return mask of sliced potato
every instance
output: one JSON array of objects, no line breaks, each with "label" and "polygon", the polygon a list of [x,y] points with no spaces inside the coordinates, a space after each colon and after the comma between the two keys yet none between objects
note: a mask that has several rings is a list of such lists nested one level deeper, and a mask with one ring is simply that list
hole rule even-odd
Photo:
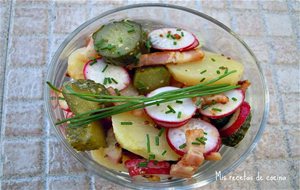
[{"label": "sliced potato", "polygon": [[[147,116],[145,114],[139,117],[137,117],[130,112],[129,112],[111,116],[112,120],[115,136],[117,140],[121,147],[130,151],[145,158],[148,158],[150,153],[148,153],[147,146],[147,134],[149,134],[150,145],[151,153],[155,155],[155,159],[160,161],[163,160],[178,160],[179,156],[171,149],[167,142],[165,132],[161,136],[159,139],[159,147],[155,143],[155,138],[159,133],[160,130],[156,128],[154,122]],[[122,125],[121,122],[132,122],[132,125]],[[162,156],[162,154],[166,149],[166,154]]]},{"label": "sliced potato", "polygon": [[226,71],[226,68],[228,68],[228,71],[236,70],[236,72],[231,74],[228,76],[214,83],[215,84],[229,84],[233,85],[237,83],[241,78],[243,74],[244,68],[242,64],[236,61],[220,55],[213,53],[209,52],[205,52],[204,60],[188,63],[180,64],[174,65],[176,64],[171,64],[167,65],[167,67],[174,78],[176,80],[189,86],[195,85],[204,82],[211,80],[218,77]]},{"label": "sliced potato", "polygon": [[83,72],[84,66],[88,61],[96,58],[100,58],[100,57],[96,51],[95,52],[93,44],[93,40],[94,39],[90,38],[88,45],[85,47],[80,48],[71,53],[71,54],[68,58],[68,63],[67,72],[70,77],[74,79],[84,79],[84,75]]},{"label": "sliced potato", "polygon": [[124,164],[126,160],[130,159],[129,158],[128,156],[123,155],[122,158],[122,163],[117,163],[117,164],[113,162],[106,156],[105,152],[105,148],[99,148],[99,149],[91,151],[91,155],[93,159],[101,165],[113,170],[120,171],[121,171],[127,172],[127,169]]}]

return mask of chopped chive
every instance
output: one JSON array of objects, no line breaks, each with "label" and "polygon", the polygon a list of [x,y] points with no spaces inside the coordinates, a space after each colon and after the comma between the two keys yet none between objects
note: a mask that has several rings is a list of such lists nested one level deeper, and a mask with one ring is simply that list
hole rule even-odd
[{"label": "chopped chive", "polygon": [[222,110],[218,108],[212,108],[213,111],[216,111],[221,112]]},{"label": "chopped chive", "polygon": [[177,115],[177,118],[181,118],[181,116],[182,112],[180,110]]},{"label": "chopped chive", "polygon": [[220,71],[218,70],[215,72],[218,74],[220,74]]},{"label": "chopped chive", "polygon": [[151,43],[150,39],[148,39],[145,44],[146,48],[149,49],[151,48]]},{"label": "chopped chive", "polygon": [[172,110],[169,110],[164,113],[166,114],[173,113]]},{"label": "chopped chive", "polygon": [[226,68],[224,74],[227,74],[228,72],[228,68]]},{"label": "chopped chive", "polygon": [[135,29],[133,28],[131,29],[130,29],[126,32],[130,33],[135,31]]},{"label": "chopped chive", "polygon": [[118,82],[113,78],[110,79],[116,84],[118,84]]},{"label": "chopped chive", "polygon": [[159,146],[159,136],[156,136],[155,138],[155,142],[156,146]]},{"label": "chopped chive", "polygon": [[149,160],[151,160],[155,159],[155,154],[149,154]]},{"label": "chopped chive", "polygon": [[208,71],[206,70],[204,70],[199,73],[201,74],[203,74]]},{"label": "chopped chive", "polygon": [[224,70],[228,67],[222,66],[220,66],[219,69]]},{"label": "chopped chive", "polygon": [[233,97],[231,98],[233,101],[237,101],[237,98]]},{"label": "chopped chive", "polygon": [[[176,39],[174,35],[171,35],[171,38],[175,40]],[[175,44],[174,43],[174,45],[175,45]]]},{"label": "chopped chive", "polygon": [[205,141],[208,139],[204,137],[198,138],[200,137],[196,138],[197,141],[205,145],[207,143]]},{"label": "chopped chive", "polygon": [[161,104],[158,103],[155,105],[159,106]]},{"label": "chopped chive", "polygon": [[201,101],[200,97],[199,100],[198,98],[195,104],[198,108],[199,105],[200,107]]},{"label": "chopped chive", "polygon": [[180,144],[179,149],[184,149],[186,147],[186,143],[185,143],[181,145]]},{"label": "chopped chive", "polygon": [[200,145],[202,143],[197,142],[193,142],[190,144],[196,145]]},{"label": "chopped chive", "polygon": [[65,100],[65,98],[63,97],[58,97],[58,100]]},{"label": "chopped chive", "polygon": [[176,113],[176,111],[169,105],[167,105],[167,106],[171,112]]},{"label": "chopped chive", "polygon": [[180,100],[176,100],[176,103],[181,104],[184,102]]},{"label": "chopped chive", "polygon": [[204,132],[204,135],[207,135],[207,132]]},{"label": "chopped chive", "polygon": [[158,160],[154,160],[154,165],[157,165],[158,164]]},{"label": "chopped chive", "polygon": [[150,153],[151,152],[150,145],[150,139],[149,134],[146,135],[147,141],[147,152]]},{"label": "chopped chive", "polygon": [[184,37],[184,33],[182,32],[181,31],[181,36]]},{"label": "chopped chive", "polygon": [[97,63],[97,59],[93,59],[91,63],[89,64],[91,65],[95,65],[93,64]]},{"label": "chopped chive", "polygon": [[162,154],[163,157],[167,152],[165,149]]},{"label": "chopped chive", "polygon": [[165,128],[161,128],[158,135],[160,137],[163,133],[165,130]]},{"label": "chopped chive", "polygon": [[116,88],[114,90],[117,95],[120,96],[121,95],[119,90]]},{"label": "chopped chive", "polygon": [[179,28],[177,28],[176,31],[181,31],[181,29]]},{"label": "chopped chive", "polygon": [[202,82],[206,79],[204,78],[203,78],[199,81]]},{"label": "chopped chive", "polygon": [[106,85],[107,83],[107,78],[104,78],[104,80],[103,84]]},{"label": "chopped chive", "polygon": [[111,78],[107,78],[108,83],[111,84],[112,83]]},{"label": "chopped chive", "polygon": [[132,122],[121,122],[121,125],[132,125],[134,123]]},{"label": "chopped chive", "polygon": [[217,61],[213,58],[210,59],[214,62]]},{"label": "chopped chive", "polygon": [[105,71],[108,67],[107,63],[106,65],[103,69],[102,72],[106,72]]},{"label": "chopped chive", "polygon": [[177,42],[175,41],[174,40],[173,45],[177,45]]},{"label": "chopped chive", "polygon": [[206,105],[202,107],[202,110],[204,110],[208,108],[209,106],[210,108],[210,105]]},{"label": "chopped chive", "polygon": [[166,37],[169,38],[171,35],[169,32]]},{"label": "chopped chive", "polygon": [[147,167],[148,163],[149,162],[139,162],[138,165],[138,167]]}]

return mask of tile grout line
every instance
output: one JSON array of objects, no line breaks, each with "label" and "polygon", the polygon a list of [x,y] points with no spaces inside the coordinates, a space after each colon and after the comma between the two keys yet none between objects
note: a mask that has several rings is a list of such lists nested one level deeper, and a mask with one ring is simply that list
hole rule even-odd
[{"label": "tile grout line", "polygon": [[6,90],[5,86],[6,87],[5,83],[6,81],[7,67],[7,63],[9,59],[9,47],[11,43],[11,38],[10,34],[12,30],[12,20],[14,15],[13,12],[13,0],[10,0],[9,3],[8,12],[9,10],[9,17],[7,25],[6,43],[5,62],[3,70],[3,83],[2,90],[3,88],[2,95],[2,100],[1,98],[2,104],[0,118],[0,125],[1,123],[0,130],[0,147],[1,145],[0,154],[0,190],[2,186],[3,170],[3,158],[4,148],[3,144],[4,132],[4,124],[5,119],[4,115],[5,111],[5,105],[4,107],[5,102],[4,101]]},{"label": "tile grout line", "polygon": [[[283,107],[283,100],[278,88],[277,88],[279,85],[278,80],[278,76],[274,67],[275,67],[274,59],[274,50],[272,50],[272,43],[271,36],[270,38],[267,34],[263,37],[265,37],[266,41],[270,48],[270,52],[269,56],[270,64],[272,68],[271,70],[273,75],[272,74],[272,79],[273,79],[276,85],[274,90],[276,98],[278,101],[278,107],[280,111],[278,111],[283,113],[284,114],[279,114],[280,122],[281,124],[285,124],[286,123],[284,110]],[[291,158],[291,151],[288,138],[287,137],[287,132],[283,129],[282,125],[279,126],[284,133],[284,138],[285,144],[287,149],[288,157]],[[262,17],[265,28],[267,29],[265,13],[266,12],[261,9],[261,3],[259,2],[260,13]],[[297,189],[295,185],[297,183],[293,179],[291,175],[289,175],[290,180],[290,184],[294,189],[295,190]],[[294,165],[294,164],[292,161],[288,160],[289,165],[292,169]],[[268,33],[268,31],[265,32]]]},{"label": "tile grout line", "polygon": [[[45,160],[44,165],[45,163],[44,172],[44,177],[43,177],[45,182],[44,187],[45,190],[48,190],[49,188],[49,181],[48,177],[50,169],[49,158],[50,151],[49,148],[50,138],[49,140],[50,134],[50,128],[46,111],[44,111],[44,118],[45,132],[45,136],[44,140],[45,146],[44,158]],[[45,67],[48,68],[50,64],[52,55],[53,37],[53,27],[54,23],[52,19],[54,18],[55,6],[55,2],[52,0],[47,3],[49,3],[48,14],[48,52],[47,63]],[[42,95],[45,96],[45,94]],[[44,78],[46,77],[45,75]]]}]

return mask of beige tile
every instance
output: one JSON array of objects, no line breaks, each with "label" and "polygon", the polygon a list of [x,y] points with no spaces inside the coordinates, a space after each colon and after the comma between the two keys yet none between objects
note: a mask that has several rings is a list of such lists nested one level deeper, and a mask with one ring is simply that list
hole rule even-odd
[{"label": "beige tile", "polygon": [[260,139],[255,150],[255,154],[258,160],[259,159],[283,159],[288,158],[288,154],[286,149],[287,145],[286,141],[285,140],[285,133],[280,125],[276,125],[268,124],[266,127],[261,139]]},{"label": "beige tile", "polygon": [[35,35],[43,34],[47,34],[48,30],[48,10],[43,8],[15,8],[15,16],[13,26],[13,34],[17,36],[30,35],[34,36]]},{"label": "beige tile", "polygon": [[274,37],[272,38],[271,39],[271,46],[273,53],[273,58],[275,63],[278,64],[284,64],[282,65],[291,64],[295,64],[299,65],[300,56],[299,51],[297,48],[297,42],[296,40],[292,38],[278,37]]},{"label": "beige tile", "polygon": [[226,11],[211,9],[206,9],[208,10],[203,10],[203,14],[204,13],[212,17],[226,25],[226,26],[230,28],[231,27],[231,23],[229,13]]},{"label": "beige tile", "polygon": [[56,6],[67,6],[78,5],[83,6],[87,4],[88,0],[54,0]]},{"label": "beige tile", "polygon": [[233,8],[242,9],[258,9],[258,1],[256,0],[250,0],[252,1],[246,0],[234,0],[230,2],[232,3],[231,4]]},{"label": "beige tile", "polygon": [[62,186],[64,190],[86,190],[90,189],[90,185],[89,178],[85,176],[77,176],[75,177],[67,177],[55,178],[49,179],[49,190],[55,190],[62,189]]},{"label": "beige tile", "polygon": [[3,164],[3,174],[5,178],[9,178],[13,176],[15,177],[17,176],[22,177],[37,176],[42,174],[43,172],[43,145],[40,141],[34,142],[30,142],[24,141],[16,142],[12,141],[10,142],[4,142],[3,146],[4,148],[4,152],[2,160]]},{"label": "beige tile", "polygon": [[17,7],[22,6],[26,6],[30,7],[34,6],[34,7],[38,6],[47,7],[50,3],[51,0],[15,0],[15,6]]},{"label": "beige tile", "polygon": [[2,182],[2,189],[7,190],[23,190],[27,189],[34,190],[40,190],[44,188],[44,182],[41,180],[29,180],[25,181],[14,181]]},{"label": "beige tile", "polygon": [[287,2],[284,0],[278,0],[274,1],[261,1],[261,2],[263,9],[267,10],[276,11],[287,11],[288,9]]},{"label": "beige tile", "polygon": [[209,0],[211,1],[206,0],[204,1],[200,1],[202,6],[203,11],[204,10],[208,8],[208,9],[210,8],[225,9],[227,6],[225,1],[215,0]]},{"label": "beige tile", "polygon": [[115,190],[129,190],[129,189],[118,185],[114,183],[108,181],[104,179],[97,176],[94,176],[95,179],[94,180],[95,183],[93,184],[95,188],[95,189],[100,190],[104,190],[108,189]]},{"label": "beige tile", "polygon": [[279,103],[278,101],[279,97],[277,97],[274,93],[270,93],[270,104],[269,111],[268,124],[276,125],[280,124],[281,120],[280,118],[279,107]]},{"label": "beige tile", "polygon": [[293,34],[291,20],[288,14],[280,14],[270,13],[266,13],[265,16],[266,20],[267,30],[268,34],[272,36],[290,36]]},{"label": "beige tile", "polygon": [[291,0],[291,4],[293,12],[294,11],[300,11],[300,2],[297,0]]},{"label": "beige tile", "polygon": [[236,23],[237,27],[236,32],[241,35],[261,36],[262,36],[264,32],[264,28],[262,18],[258,13],[257,11],[245,11],[243,12],[234,12],[234,14],[233,14],[236,19]]},{"label": "beige tile", "polygon": [[10,56],[11,61],[11,65],[18,67],[21,66],[29,66],[40,65],[44,65],[46,61],[46,56],[48,48],[48,40],[45,38],[24,37],[17,37],[12,39],[12,46],[10,50],[11,51]]},{"label": "beige tile", "polygon": [[[92,0],[91,3],[91,5],[108,5],[119,6],[123,6],[127,4],[134,3],[138,3],[134,1],[136,0],[131,0],[128,2],[127,2],[123,0],[108,0],[110,1],[106,0]],[[161,0],[156,0],[157,2]]]},{"label": "beige tile", "polygon": [[[290,182],[290,174],[289,176],[290,170],[289,161],[285,160],[260,160],[255,162],[255,166],[258,168],[259,176],[261,176],[263,180],[258,182],[261,189],[265,189],[280,190],[284,189],[287,190],[293,189]],[[277,177],[277,180],[271,180],[272,178],[275,179],[274,177]],[[279,176],[280,178],[282,180],[279,180]]]},{"label": "beige tile", "polygon": [[286,125],[287,124],[299,124],[300,122],[300,118],[298,113],[300,113],[300,104],[299,106],[300,98],[300,92],[296,93],[282,94],[283,108],[284,117]]},{"label": "beige tile", "polygon": [[283,64],[279,65],[276,65],[275,68],[276,72],[278,79],[277,77],[279,91],[282,93],[293,93],[299,92],[300,88],[300,69],[299,65],[292,65]]},{"label": "beige tile", "polygon": [[[183,0],[168,0],[167,3],[172,5],[176,5],[184,7],[193,9],[197,10],[198,9],[197,4],[197,2],[192,0],[193,1]],[[165,2],[166,4],[166,1],[162,0],[159,2],[163,3]]]},{"label": "beige tile", "polygon": [[69,33],[76,29],[77,27],[85,22],[87,18],[87,11],[85,7],[78,8],[70,7],[72,8],[66,7],[57,7],[56,10],[55,15],[56,19],[54,21],[54,33],[62,34],[67,33]]},{"label": "beige tile", "polygon": [[103,4],[103,5],[99,3],[99,4],[92,5],[90,11],[90,16],[89,14],[90,18],[92,18],[98,16],[106,11],[114,9],[121,6],[122,5],[114,4]]},{"label": "beige tile", "polygon": [[16,69],[11,69],[7,71],[7,88],[8,86],[7,93],[7,99],[12,100],[22,99],[26,100],[31,99],[42,99],[43,91],[43,79],[44,75],[42,70],[37,68],[36,69],[30,68],[18,68]]},{"label": "beige tile", "polygon": [[291,156],[295,158],[300,157],[300,146],[299,148],[300,142],[300,131],[299,126],[295,127],[291,126],[286,126],[283,128],[286,128],[287,137],[289,144],[289,148],[291,152],[290,151]]},{"label": "beige tile", "polygon": [[266,64],[270,64],[270,60],[269,57],[270,53],[270,49],[268,45],[266,40],[264,38],[256,37],[245,37],[247,36],[243,37],[243,38],[247,44],[253,52],[260,63]]},{"label": "beige tile", "polygon": [[49,174],[54,174],[63,175],[73,173],[81,173],[86,171],[81,163],[77,160],[70,154],[66,151],[65,147],[63,147],[63,144],[55,140],[50,140],[49,145]]},{"label": "beige tile", "polygon": [[27,136],[41,136],[43,133],[43,122],[44,108],[42,104],[33,102],[29,103],[19,102],[6,102],[5,105],[7,110],[5,116],[4,116],[6,121],[5,126],[5,137]]}]

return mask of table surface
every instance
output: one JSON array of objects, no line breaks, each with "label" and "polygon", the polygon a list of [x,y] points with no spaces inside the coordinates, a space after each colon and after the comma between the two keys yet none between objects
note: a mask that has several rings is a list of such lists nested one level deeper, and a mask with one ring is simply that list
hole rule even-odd
[{"label": "table surface", "polygon": [[[248,158],[234,171],[228,176],[256,176],[258,172],[265,180],[261,181],[253,180],[235,180],[217,181],[200,189],[299,189],[299,160],[300,156],[299,139],[299,125],[300,121],[299,112],[300,103],[299,84],[300,14],[300,1],[242,1],[238,0],[216,1],[181,1],[177,0],[167,1],[162,0],[150,1],[129,0],[125,1],[119,0],[78,0],[72,1],[64,0],[60,1],[46,0],[0,0],[0,112],[1,134],[0,180],[2,189],[55,189],[73,190],[92,189],[126,189],[122,187],[102,179],[87,172],[82,165],[63,149],[62,144],[58,142],[47,119],[43,105],[43,90],[48,65],[54,52],[67,34],[85,21],[107,10],[126,5],[142,2],[162,2],[184,6],[203,12],[215,18],[228,26],[241,36],[255,53],[263,69],[270,92],[270,113],[266,128],[258,145]],[[266,180],[267,176],[285,176],[286,180]]]}]

